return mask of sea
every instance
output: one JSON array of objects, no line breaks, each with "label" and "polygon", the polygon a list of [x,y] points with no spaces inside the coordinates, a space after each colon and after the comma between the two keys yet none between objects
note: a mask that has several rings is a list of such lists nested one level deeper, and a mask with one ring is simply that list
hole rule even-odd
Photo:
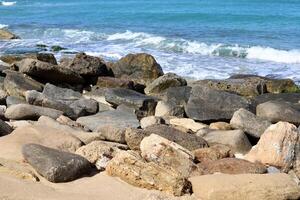
[{"label": "sea", "polygon": [[109,61],[115,61],[130,53],[146,52],[154,56],[165,72],[173,72],[194,79],[222,79],[238,73],[249,74],[254,74],[278,78],[290,78],[300,83],[300,0],[28,0],[0,1],[0,28],[7,28],[21,37],[23,39],[10,41],[0,41],[0,54],[15,53],[24,53],[50,50],[46,48],[40,49],[41,45],[53,46],[58,45],[67,49],[54,53],[58,59],[63,56],[72,55],[78,52],[85,52],[90,55],[99,56]]}]

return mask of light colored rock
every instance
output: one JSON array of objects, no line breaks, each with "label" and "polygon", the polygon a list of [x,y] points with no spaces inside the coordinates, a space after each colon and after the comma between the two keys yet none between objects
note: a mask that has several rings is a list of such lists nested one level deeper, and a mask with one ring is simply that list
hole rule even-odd
[{"label": "light colored rock", "polygon": [[142,141],[140,145],[141,153],[142,157],[148,161],[148,162],[152,162],[156,163],[166,169],[180,173],[184,177],[188,177],[192,170],[195,165],[193,162],[194,158],[193,153],[181,146],[162,137],[154,134],[152,134],[148,137],[145,137]]},{"label": "light colored rock", "polygon": [[209,129],[220,130],[232,130],[232,128],[230,124],[226,122],[214,122],[209,125]]},{"label": "light colored rock", "polygon": [[171,102],[159,101],[156,106],[155,111],[155,116],[161,117],[168,116],[172,116],[183,117],[184,115],[184,107],[180,105],[176,105],[175,103]]},{"label": "light colored rock", "polygon": [[13,120],[9,122],[8,122],[10,126],[14,129],[21,128],[19,127],[24,127],[28,126],[33,125],[34,122],[33,121],[25,120]]},{"label": "light colored rock", "polygon": [[140,120],[141,128],[143,129],[149,126],[160,124],[162,124],[163,121],[161,117],[151,116],[147,116],[149,117],[145,117]]},{"label": "light colored rock", "polygon": [[214,145],[208,148],[202,148],[194,150],[193,153],[195,157],[196,160],[200,162],[211,161],[213,161],[228,157],[234,157],[234,156],[231,151],[231,150],[228,146],[219,144],[215,145]]},{"label": "light colored rock", "polygon": [[201,129],[209,127],[207,125],[202,123],[196,122],[192,119],[186,118],[172,118],[174,119],[170,119],[170,121],[169,121],[171,125],[175,126],[184,127],[185,129],[192,130],[194,132],[196,132]]},{"label": "light colored rock", "polygon": [[139,155],[134,152],[130,151],[121,151],[109,162],[106,168],[106,172],[112,176],[117,176],[128,183],[133,185],[139,187],[150,189],[155,189],[169,193],[174,195],[179,196],[190,191],[190,187],[189,182],[178,173],[173,172],[163,168],[156,164],[152,162],[148,163],[142,159]]},{"label": "light colored rock", "polygon": [[200,176],[190,178],[195,196],[199,199],[204,200],[259,200],[257,199],[266,200],[295,200],[300,198],[300,189],[294,181],[286,174],[246,174],[232,175],[220,174]]},{"label": "light colored rock", "polygon": [[19,37],[7,30],[2,28],[0,28],[0,40],[9,40],[16,39],[20,39]]}]

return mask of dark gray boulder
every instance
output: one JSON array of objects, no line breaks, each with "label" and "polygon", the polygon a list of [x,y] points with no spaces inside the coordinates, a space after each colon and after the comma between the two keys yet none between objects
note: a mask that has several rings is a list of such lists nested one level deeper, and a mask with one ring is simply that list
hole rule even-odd
[{"label": "dark gray boulder", "polygon": [[36,144],[25,144],[22,149],[22,153],[24,158],[37,172],[49,181],[54,183],[65,182],[71,181],[86,174],[90,172],[91,168],[91,165],[89,161],[83,157],[76,154],[61,151]]},{"label": "dark gray boulder", "polygon": [[10,134],[13,130],[13,128],[2,120],[0,118],[0,136],[4,136]]}]

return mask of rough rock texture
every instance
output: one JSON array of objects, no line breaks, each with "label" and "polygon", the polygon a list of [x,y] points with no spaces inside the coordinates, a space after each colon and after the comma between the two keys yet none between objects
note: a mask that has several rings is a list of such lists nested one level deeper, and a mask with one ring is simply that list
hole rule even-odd
[{"label": "rough rock texture", "polygon": [[6,109],[5,116],[7,119],[20,120],[35,120],[39,118],[41,116],[46,116],[50,117],[54,119],[58,118],[59,116],[63,114],[63,112],[54,109],[41,107],[32,105],[24,104],[15,104],[17,105],[13,105]]},{"label": "rough rock texture", "polygon": [[80,84],[84,83],[84,79],[78,74],[71,70],[70,69],[61,67],[57,65],[52,65],[52,64],[33,59],[27,58],[19,62],[15,63],[15,65],[18,69],[21,72],[26,74],[43,80],[43,81],[47,81],[55,83],[65,83],[76,84]]},{"label": "rough rock texture", "polygon": [[126,79],[123,79],[111,77],[107,77],[101,76],[102,77],[98,77],[98,79],[96,85],[100,87],[109,88],[119,88],[132,89],[133,91],[134,87],[134,82],[130,80]]},{"label": "rough rock texture", "polygon": [[91,166],[88,160],[87,160],[81,156],[74,154],[57,150],[40,145],[36,144],[27,144],[23,146],[22,151],[24,158],[35,170],[49,181],[57,183],[58,182],[65,182],[74,180],[79,177],[90,172]]},{"label": "rough rock texture", "polygon": [[293,107],[290,103],[285,102],[273,101],[269,101],[258,105],[256,109],[257,116],[268,120],[274,123],[281,121],[285,121],[299,125],[300,123],[300,111],[299,111]]},{"label": "rough rock texture", "polygon": [[166,169],[179,173],[184,177],[189,177],[190,174],[195,166],[194,162],[194,157],[193,153],[181,146],[162,137],[154,134],[152,134],[149,136],[144,138],[140,144],[141,154],[143,158],[149,162],[153,162]]},{"label": "rough rock texture", "polygon": [[167,89],[171,87],[175,87],[186,86],[187,84],[186,80],[179,76],[173,73],[168,73],[156,79],[145,88],[145,94],[150,95],[155,94],[159,94],[163,92]]},{"label": "rough rock texture", "polygon": [[251,148],[252,147],[248,139],[244,133],[240,130],[231,130],[227,131],[214,131],[204,132],[201,136],[207,141],[210,146],[214,144],[221,144],[228,145],[234,153],[241,153],[243,154],[248,152]]},{"label": "rough rock texture", "polygon": [[6,123],[2,120],[0,118],[0,136],[4,136],[10,134],[13,130],[13,129],[10,125]]},{"label": "rough rock texture", "polygon": [[134,129],[127,129],[125,134],[125,138],[126,142],[130,149],[139,150],[140,143],[143,139],[143,138],[148,136],[152,134],[154,134],[158,135],[178,144],[187,149],[191,151],[197,149],[201,148],[208,147],[208,145],[206,141],[202,138],[192,134],[187,134],[174,128],[166,126],[167,125],[153,125],[155,126],[150,126],[145,129],[146,130]]},{"label": "rough rock texture", "polygon": [[82,142],[77,138],[70,133],[63,130],[44,125],[31,125],[29,126],[21,127],[14,130],[11,134],[1,137],[0,138],[0,147],[1,145],[0,157],[3,158],[12,160],[21,161],[22,160],[21,149],[24,144],[30,143],[34,143],[61,150],[63,151],[74,152],[80,147],[82,146]]},{"label": "rough rock texture", "polygon": [[192,88],[192,89],[190,98],[185,108],[186,113],[188,117],[199,121],[218,120],[231,119],[235,111],[241,108],[250,109],[250,102],[246,99],[238,95],[222,91],[214,90],[207,87],[201,86],[196,86]]},{"label": "rough rock texture", "polygon": [[190,185],[188,181],[179,174],[172,171],[167,170],[152,162],[148,163],[142,159],[139,155],[134,152],[130,151],[122,151],[115,156],[108,164],[106,168],[107,173],[112,176],[117,176],[128,183],[133,185],[139,187],[150,189],[155,189],[163,191],[178,196],[190,191]]},{"label": "rough rock texture", "polygon": [[265,164],[275,166],[281,168],[285,172],[289,171],[292,167],[295,170],[296,174],[300,175],[300,166],[299,164],[300,160],[300,156],[299,152],[300,144],[299,138],[300,134],[297,127],[287,122],[279,122],[276,124],[272,125],[264,132],[256,146],[254,146],[251,150],[244,158],[253,162],[257,161]]},{"label": "rough rock texture", "polygon": [[196,160],[200,162],[214,161],[217,160],[224,158],[230,157],[234,157],[233,152],[232,154],[231,150],[228,146],[220,144],[216,144],[218,145],[214,145],[208,148],[202,148],[194,150],[193,153],[195,157]]},{"label": "rough rock texture", "polygon": [[232,175],[222,174],[199,176],[190,178],[195,196],[199,199],[204,200],[231,200],[235,199],[252,200],[256,200],[260,199],[267,200],[295,200],[300,198],[300,189],[292,179],[289,175],[285,174],[278,173],[276,174],[248,174]]},{"label": "rough rock texture", "polygon": [[182,127],[186,129],[190,130],[194,132],[196,132],[201,129],[203,128],[207,128],[208,127],[207,125],[202,123],[196,122],[192,119],[186,118],[174,118],[169,120],[169,124],[174,125],[172,126],[177,126]]},{"label": "rough rock texture", "polygon": [[125,133],[126,129],[123,127],[115,127],[110,125],[106,125],[106,126],[99,127],[97,130],[97,132],[99,132],[104,140],[115,142],[122,143],[120,144],[124,144],[126,143],[125,138]]},{"label": "rough rock texture", "polygon": [[228,174],[254,174],[252,173],[258,174],[262,174],[267,172],[267,169],[263,164],[259,163],[253,163],[246,160],[234,158],[225,158],[214,161],[212,161],[204,162],[199,164],[201,168],[205,171],[205,173],[213,174],[219,172],[219,173]]},{"label": "rough rock texture", "polygon": [[20,39],[19,37],[9,31],[5,29],[0,29],[0,40],[9,40],[16,39]]},{"label": "rough rock texture", "polygon": [[234,114],[230,122],[230,124],[233,128],[238,129],[240,129],[252,136],[258,138],[264,133],[264,132],[271,124],[268,120],[264,120],[263,118],[257,116],[249,111],[242,108],[237,111]]},{"label": "rough rock texture", "polygon": [[42,91],[43,87],[44,86],[40,83],[25,75],[24,74],[12,71],[7,70],[5,71],[6,75],[6,76],[4,80],[4,88],[8,94],[12,96],[24,98],[24,94],[27,90],[31,90]]},{"label": "rough rock texture", "polygon": [[111,67],[116,78],[127,78],[133,80],[138,83],[140,84],[147,85],[157,78],[163,75],[163,72],[161,67],[156,61],[153,56],[143,53],[139,53],[141,54],[129,54],[122,58],[117,62],[112,65]]}]

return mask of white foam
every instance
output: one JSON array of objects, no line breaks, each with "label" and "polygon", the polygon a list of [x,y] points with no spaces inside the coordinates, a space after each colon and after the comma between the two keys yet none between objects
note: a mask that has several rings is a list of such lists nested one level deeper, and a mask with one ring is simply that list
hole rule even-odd
[{"label": "white foam", "polygon": [[9,26],[5,24],[0,24],[0,29],[7,28]]},{"label": "white foam", "polygon": [[14,1],[14,2],[3,1],[0,3],[4,6],[12,6],[16,4],[18,2]]}]

